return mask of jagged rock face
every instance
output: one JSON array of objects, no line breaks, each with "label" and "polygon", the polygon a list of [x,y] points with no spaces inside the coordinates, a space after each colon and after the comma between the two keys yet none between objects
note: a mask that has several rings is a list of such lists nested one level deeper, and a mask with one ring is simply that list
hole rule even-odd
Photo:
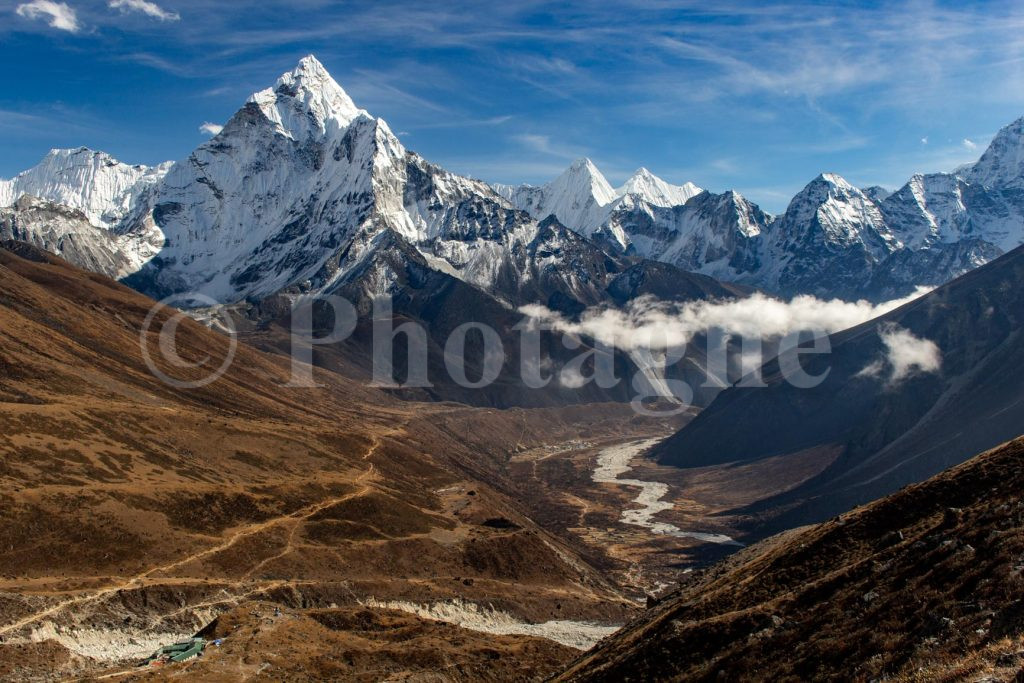
[{"label": "jagged rock face", "polygon": [[[606,283],[603,252],[563,229],[559,234],[518,210],[486,184],[449,173],[406,150],[384,122],[359,109],[316,59],[308,56],[270,88],[254,94],[217,135],[180,162],[155,169],[128,166],[89,150],[54,151],[40,166],[0,186],[0,204],[11,204],[29,190],[84,213],[84,221],[53,223],[36,235],[29,230],[39,221],[20,220],[19,236],[51,248],[86,241],[104,257],[82,256],[65,246],[63,251],[82,265],[119,277],[148,294],[199,293],[222,302],[261,299],[283,291],[329,291],[356,274],[389,232],[420,252],[429,266],[489,291],[508,305],[557,291],[590,304],[597,301]],[[368,293],[382,293],[397,285],[380,274],[363,282]],[[552,254],[573,252],[574,263],[554,264]]]},{"label": "jagged rock face", "polygon": [[628,234],[627,253],[672,264],[682,269],[730,281],[743,282],[753,278],[761,266],[760,238],[772,218],[733,191],[718,195],[704,191],[694,196],[684,204],[668,207],[655,206],[643,201],[626,200],[613,212],[606,227],[601,228],[594,234],[613,247],[617,242],[617,234]]},{"label": "jagged rock face", "polygon": [[[364,270],[357,266],[370,258],[385,233],[392,232],[421,253],[429,266],[490,291],[509,304],[519,302],[536,270],[530,245],[537,240],[541,228],[529,215],[513,208],[486,184],[449,173],[405,149],[384,122],[357,108],[314,58],[307,58],[270,88],[254,95],[220,133],[168,172],[153,202],[152,215],[168,239],[164,250],[130,283],[151,294],[196,291],[221,301],[263,298],[285,290],[330,291]],[[398,283],[386,268],[363,280],[367,292],[383,294]],[[569,268],[556,288],[582,292],[579,274]]]},{"label": "jagged rock face", "polygon": [[896,251],[874,270],[866,290],[876,293],[878,299],[895,298],[905,293],[913,286],[938,286],[1002,256],[1004,252],[991,243],[979,238],[968,238],[948,243],[937,243],[917,251],[906,249]]},{"label": "jagged rock face", "polygon": [[767,232],[764,246],[765,256],[764,265],[758,277],[760,284],[770,290],[790,295],[802,293],[853,298],[863,289],[865,275],[896,248],[896,243],[876,205],[859,190],[837,175],[823,173],[792,200],[787,210]]},{"label": "jagged rock face", "polygon": [[132,260],[155,254],[162,243],[159,235],[143,232],[120,235],[91,223],[88,216],[80,210],[24,194],[10,208],[0,208],[0,240],[16,240],[30,243],[91,271],[117,278],[132,272],[138,268],[138,261]]},{"label": "jagged rock face", "polygon": [[966,171],[965,176],[969,181],[994,189],[1005,190],[1013,189],[1024,190],[1024,116],[1000,130],[978,162]]},{"label": "jagged rock face", "polygon": [[671,186],[642,169],[621,188],[613,190],[589,160],[578,161],[556,180],[544,186],[497,187],[499,193],[538,219],[552,213],[569,226],[610,250],[670,263],[678,267],[786,295],[809,294],[830,297],[881,299],[908,294],[918,286],[934,286],[948,281],[1024,243],[1024,122],[1023,118],[1000,131],[978,163],[951,174],[917,175],[895,193],[876,186],[861,191],[836,174],[821,174],[795,197],[784,214],[774,218],[733,191],[720,195],[697,191],[693,185]]},{"label": "jagged rock face", "polygon": [[862,191],[869,199],[877,204],[883,201],[891,195],[891,191],[877,185],[864,188],[862,188]]},{"label": "jagged rock face", "polygon": [[515,206],[539,220],[552,216],[571,229],[587,237],[593,237],[600,232],[600,238],[621,251],[628,250],[631,236],[623,232],[613,217],[618,213],[636,208],[670,207],[684,204],[702,190],[690,182],[680,186],[669,184],[644,168],[638,169],[623,186],[613,189],[604,176],[591,160],[585,158],[576,161],[556,179],[540,187],[525,185],[514,186],[494,185],[495,190]]}]

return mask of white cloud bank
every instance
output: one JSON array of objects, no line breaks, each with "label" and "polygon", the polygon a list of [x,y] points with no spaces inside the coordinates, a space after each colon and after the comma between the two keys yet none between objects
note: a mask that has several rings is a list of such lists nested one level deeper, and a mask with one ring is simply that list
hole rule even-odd
[{"label": "white cloud bank", "polygon": [[885,358],[875,361],[863,369],[858,375],[881,378],[887,366],[891,370],[886,383],[896,384],[913,374],[936,372],[941,368],[941,351],[935,343],[929,340],[916,337],[911,332],[892,323],[879,326],[879,335],[886,349]]},{"label": "white cloud bank", "polygon": [[81,28],[75,11],[65,3],[51,0],[32,0],[32,2],[24,3],[17,6],[16,11],[18,15],[31,20],[46,20],[49,26],[56,29],[76,33]]},{"label": "white cloud bank", "polygon": [[541,305],[533,304],[521,307],[520,312],[549,328],[563,333],[587,336],[619,349],[630,351],[639,349],[662,350],[682,347],[698,335],[716,328],[731,336],[768,339],[803,331],[838,332],[880,316],[926,293],[929,289],[919,288],[912,296],[875,305],[865,301],[822,300],[812,296],[798,296],[787,302],[758,294],[746,298],[726,301],[698,301],[683,303],[664,302],[651,297],[639,297],[623,309],[603,308],[585,310],[578,322],[569,320]]},{"label": "white cloud bank", "polygon": [[109,0],[108,7],[112,9],[117,9],[124,13],[136,12],[163,21],[177,21],[181,18],[177,13],[165,10],[156,4],[147,0]]},{"label": "white cloud bank", "polygon": [[204,134],[215,136],[223,130],[223,126],[221,125],[209,122],[205,122],[199,126],[199,131]]}]

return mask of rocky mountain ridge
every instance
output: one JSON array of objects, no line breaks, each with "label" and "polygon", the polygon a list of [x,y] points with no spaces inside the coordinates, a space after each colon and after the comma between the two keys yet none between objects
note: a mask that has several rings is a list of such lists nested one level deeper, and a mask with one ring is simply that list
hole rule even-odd
[{"label": "rocky mountain ridge", "polygon": [[[514,305],[537,264],[526,260],[544,219],[551,216],[592,243],[593,257],[645,258],[786,296],[798,294],[881,300],[947,281],[1015,247],[1024,240],[1023,119],[1001,130],[978,163],[949,174],[917,175],[893,194],[875,187],[862,191],[835,174],[821,174],[793,199],[785,213],[773,217],[734,191],[714,194],[689,183],[674,186],[641,168],[620,188],[613,188],[593,163],[583,158],[547,186],[493,186],[451,173],[406,150],[384,121],[359,108],[315,58],[309,55],[269,88],[254,94],[215,137],[199,146],[187,159],[154,167],[129,166],[91,149],[53,150],[38,166],[0,184],[0,204],[15,214],[25,194],[84,213],[88,223],[22,221],[18,237],[77,260],[80,252],[105,253],[103,270],[154,296],[191,291],[225,303],[263,298],[283,291],[330,291],[372,255],[376,241],[388,230],[410,243],[435,267]],[[587,304],[590,275],[546,254],[546,266]],[[97,267],[96,258],[84,258],[79,265]],[[387,289],[391,284],[378,281],[367,288]],[[89,246],[61,251],[70,242]]]}]

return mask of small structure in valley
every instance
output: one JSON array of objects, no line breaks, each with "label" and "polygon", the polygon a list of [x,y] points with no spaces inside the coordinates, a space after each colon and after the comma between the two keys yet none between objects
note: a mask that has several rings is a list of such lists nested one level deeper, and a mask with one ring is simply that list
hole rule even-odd
[{"label": "small structure in valley", "polygon": [[202,638],[195,637],[178,643],[162,647],[141,663],[140,666],[158,666],[163,664],[183,662],[201,655],[206,646],[206,641]]}]

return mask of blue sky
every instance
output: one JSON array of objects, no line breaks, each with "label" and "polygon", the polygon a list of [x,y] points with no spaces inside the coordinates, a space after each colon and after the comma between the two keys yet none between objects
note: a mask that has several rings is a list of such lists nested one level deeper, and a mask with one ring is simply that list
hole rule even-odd
[{"label": "blue sky", "polygon": [[674,2],[663,0],[570,3],[510,2],[329,2],[325,0],[0,0],[0,178],[33,166],[50,147],[90,146],[134,164],[184,158],[203,139],[202,122],[224,123],[252,91],[265,88],[306,53],[315,53],[359,105],[386,120],[409,148],[452,170],[491,181],[541,183],[555,176],[575,158],[589,155],[616,185],[640,165],[677,184],[688,180],[718,192],[733,187],[771,211],[781,211],[792,195],[822,170],[840,173],[858,185],[900,186],[913,172],[947,170],[977,157],[996,130],[1024,114],[1024,5],[1019,2],[963,3]]}]

